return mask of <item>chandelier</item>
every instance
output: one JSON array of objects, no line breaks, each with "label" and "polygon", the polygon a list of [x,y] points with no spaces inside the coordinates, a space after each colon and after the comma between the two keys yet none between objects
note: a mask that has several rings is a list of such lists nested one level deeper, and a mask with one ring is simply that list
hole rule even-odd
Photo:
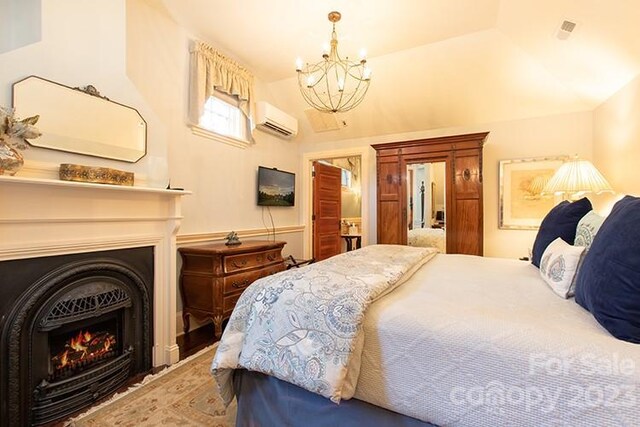
[{"label": "chandelier", "polygon": [[348,57],[340,58],[337,48],[338,43],[335,25],[341,18],[341,13],[334,11],[328,14],[329,21],[333,23],[333,27],[329,49],[325,49],[320,62],[313,64],[307,63],[304,67],[301,59],[296,60],[296,69],[298,76],[298,84],[303,97],[309,105],[320,111],[328,113],[344,112],[353,109],[362,102],[370,84],[371,71],[366,65],[366,58],[362,50],[359,62],[350,61]]}]

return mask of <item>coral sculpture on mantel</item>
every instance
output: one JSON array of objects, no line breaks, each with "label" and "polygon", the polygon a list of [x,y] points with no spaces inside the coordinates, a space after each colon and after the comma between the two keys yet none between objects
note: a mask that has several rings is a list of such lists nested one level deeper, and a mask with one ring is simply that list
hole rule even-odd
[{"label": "coral sculpture on mantel", "polygon": [[14,110],[0,107],[0,175],[6,174],[13,175],[21,169],[24,163],[24,159],[20,151],[28,148],[27,139],[33,139],[39,137],[41,134],[35,126],[39,118],[38,115],[19,120],[14,115]]}]

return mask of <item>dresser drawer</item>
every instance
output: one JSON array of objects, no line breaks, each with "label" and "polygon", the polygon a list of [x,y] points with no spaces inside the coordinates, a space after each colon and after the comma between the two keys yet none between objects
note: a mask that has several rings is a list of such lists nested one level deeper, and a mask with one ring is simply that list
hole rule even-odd
[{"label": "dresser drawer", "polygon": [[237,294],[229,295],[230,296],[225,296],[223,300],[223,316],[228,317],[232,312],[234,308],[242,293],[243,292],[238,292]]},{"label": "dresser drawer", "polygon": [[244,289],[249,285],[260,278],[276,273],[285,269],[283,264],[278,264],[276,265],[248,272],[235,274],[224,278],[224,296]]},{"label": "dresser drawer", "polygon": [[281,250],[279,247],[278,249],[268,250],[260,252],[249,253],[234,255],[229,255],[224,258],[224,272],[228,274],[258,267],[276,262],[280,262],[283,260],[281,256]]},{"label": "dresser drawer", "polygon": [[260,270],[246,273],[238,274],[225,278],[223,304],[223,312],[225,316],[231,313],[233,310],[244,289],[256,280],[258,279],[284,270],[285,268],[284,264],[278,264]]}]

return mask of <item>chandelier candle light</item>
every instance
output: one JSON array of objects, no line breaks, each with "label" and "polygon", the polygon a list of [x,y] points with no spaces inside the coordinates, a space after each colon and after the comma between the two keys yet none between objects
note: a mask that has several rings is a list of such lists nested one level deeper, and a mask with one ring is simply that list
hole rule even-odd
[{"label": "chandelier candle light", "polygon": [[354,108],[362,102],[370,84],[371,71],[366,65],[365,51],[361,51],[360,62],[350,61],[348,57],[341,59],[337,49],[338,42],[335,27],[335,23],[341,19],[341,13],[334,11],[328,14],[329,21],[333,24],[330,46],[322,55],[323,60],[315,64],[306,64],[304,67],[302,59],[298,58],[296,62],[296,69],[298,76],[298,82],[302,95],[308,104],[317,110],[328,113],[345,112]]}]

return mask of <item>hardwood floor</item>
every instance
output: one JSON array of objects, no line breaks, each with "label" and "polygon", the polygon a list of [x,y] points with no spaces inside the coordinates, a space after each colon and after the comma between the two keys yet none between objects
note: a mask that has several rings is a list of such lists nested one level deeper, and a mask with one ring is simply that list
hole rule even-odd
[{"label": "hardwood floor", "polygon": [[202,349],[216,342],[214,334],[214,327],[212,323],[209,323],[197,329],[193,330],[186,334],[177,337],[177,343],[180,349],[179,359],[182,360],[196,353]]}]

